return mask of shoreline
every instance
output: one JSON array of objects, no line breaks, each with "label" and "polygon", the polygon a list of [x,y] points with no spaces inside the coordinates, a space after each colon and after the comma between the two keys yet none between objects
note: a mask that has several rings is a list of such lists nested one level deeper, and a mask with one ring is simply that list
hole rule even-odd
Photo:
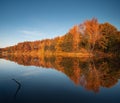
[{"label": "shoreline", "polygon": [[92,57],[95,55],[85,52],[86,53],[76,52],[78,53],[72,52],[67,53],[69,52],[42,52],[36,51],[38,52],[34,51],[31,51],[33,52],[26,52],[20,53],[22,52],[7,53],[1,53],[0,55],[3,56],[13,55],[17,56],[18,55],[31,56],[39,56],[37,57],[41,56],[39,57],[44,56],[61,56],[66,57],[64,56],[69,57]]},{"label": "shoreline", "polygon": [[7,53],[0,53],[0,56],[10,56],[8,55],[19,56],[21,55],[26,56],[38,57],[42,57],[46,56],[44,57],[55,56],[70,57],[83,57],[87,58],[94,57],[98,57],[102,58],[107,57],[114,57],[114,55],[109,53],[100,52],[96,52],[93,54],[94,53],[82,52],[75,52],[77,53],[73,52],[48,52],[50,51],[44,52],[39,51],[35,52],[37,51],[33,51],[31,52],[25,52],[21,53],[21,52]]}]

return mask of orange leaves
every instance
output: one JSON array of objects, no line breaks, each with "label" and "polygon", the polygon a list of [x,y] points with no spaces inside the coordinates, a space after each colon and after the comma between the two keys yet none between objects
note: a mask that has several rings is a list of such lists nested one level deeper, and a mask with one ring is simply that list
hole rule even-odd
[{"label": "orange leaves", "polygon": [[97,20],[98,19],[93,18],[92,20],[88,20],[84,22],[85,27],[86,27],[85,31],[88,36],[89,34],[89,41],[91,42],[95,42],[97,40],[99,33],[99,24]]},{"label": "orange leaves", "polygon": [[98,19],[93,18],[92,20],[87,20],[82,24],[78,27],[80,27],[80,32],[81,30],[83,35],[84,33],[83,37],[84,35],[84,38],[86,38],[88,43],[88,47],[89,51],[93,52],[94,48],[95,45],[97,40],[98,40],[100,36],[99,29],[99,24],[97,20]]},{"label": "orange leaves", "polygon": [[81,38],[80,39],[81,35],[79,25],[75,25],[72,29],[70,29],[69,33],[73,35],[73,51],[78,51],[79,49],[78,45]]},{"label": "orange leaves", "polygon": [[71,33],[72,35],[76,35],[74,34],[78,33],[79,29],[78,25],[76,25],[71,29],[70,29],[69,33]]}]

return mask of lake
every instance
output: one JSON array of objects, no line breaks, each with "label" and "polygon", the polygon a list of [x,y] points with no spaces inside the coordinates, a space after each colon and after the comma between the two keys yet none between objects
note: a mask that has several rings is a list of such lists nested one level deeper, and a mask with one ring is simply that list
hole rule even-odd
[{"label": "lake", "polygon": [[61,57],[54,57],[56,56],[48,57],[38,57],[22,56],[24,55],[18,56],[12,56],[8,56],[0,57],[0,103],[120,103],[120,63],[119,59],[107,58],[98,59],[86,58],[81,58]]}]

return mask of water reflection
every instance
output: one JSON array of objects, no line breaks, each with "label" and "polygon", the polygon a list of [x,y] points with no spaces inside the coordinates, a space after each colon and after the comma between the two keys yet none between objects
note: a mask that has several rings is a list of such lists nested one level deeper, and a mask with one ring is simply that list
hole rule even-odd
[{"label": "water reflection", "polygon": [[[13,61],[21,65],[28,66],[37,66],[47,68],[53,68],[64,73],[65,74],[77,85],[83,86],[86,90],[94,91],[95,92],[99,92],[100,88],[101,87],[105,87],[109,88],[113,86],[117,83],[119,78],[120,78],[120,63],[119,59],[115,58],[114,59],[112,58],[94,59],[84,58],[80,58],[74,57],[76,58],[70,57],[60,57],[62,56],[57,57],[53,56],[49,57],[43,56],[44,57],[39,57],[25,56],[21,55],[17,56],[10,55],[8,56],[0,57],[8,60]],[[17,93],[19,91],[20,87],[19,82],[16,82],[16,80],[14,80],[18,85]]]}]

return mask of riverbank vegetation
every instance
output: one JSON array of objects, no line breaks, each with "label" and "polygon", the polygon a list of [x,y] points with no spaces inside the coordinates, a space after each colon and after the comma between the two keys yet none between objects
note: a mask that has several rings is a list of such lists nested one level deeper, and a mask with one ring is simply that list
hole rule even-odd
[{"label": "riverbank vegetation", "polygon": [[60,37],[56,37],[52,39],[47,39],[35,41],[31,42],[32,41],[27,41],[19,43],[16,45],[0,49],[0,54],[5,55],[9,54],[20,55],[37,55],[35,56],[44,55],[60,55],[65,56],[63,55],[74,56],[96,56],[107,56],[120,55],[120,31],[118,31],[116,27],[109,23],[108,22],[100,24],[96,18],[91,19],[93,20],[87,20],[81,24],[80,25],[76,25],[72,28],[64,35]]}]

